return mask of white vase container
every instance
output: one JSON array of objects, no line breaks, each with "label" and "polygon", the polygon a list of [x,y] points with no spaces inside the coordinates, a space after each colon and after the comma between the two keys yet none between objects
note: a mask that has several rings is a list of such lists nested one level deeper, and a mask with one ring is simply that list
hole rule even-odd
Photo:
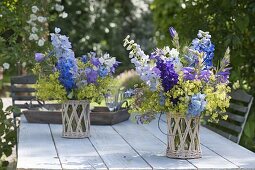
[{"label": "white vase container", "polygon": [[167,113],[167,117],[168,133],[167,141],[168,146],[167,147],[166,156],[171,158],[188,159],[201,158],[200,136],[199,132],[200,124],[200,117],[190,118],[185,117],[187,116],[182,116],[169,113]]},{"label": "white vase container", "polygon": [[62,104],[62,137],[67,138],[85,138],[90,136],[90,105],[88,101],[82,100],[68,100]]}]

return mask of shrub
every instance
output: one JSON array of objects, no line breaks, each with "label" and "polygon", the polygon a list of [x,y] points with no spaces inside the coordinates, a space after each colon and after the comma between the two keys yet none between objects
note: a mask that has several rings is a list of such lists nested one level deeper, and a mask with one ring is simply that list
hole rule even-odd
[{"label": "shrub", "polygon": [[5,159],[12,154],[12,150],[13,148],[16,144],[16,128],[15,128],[12,116],[13,111],[14,112],[19,112],[19,109],[15,108],[17,107],[10,106],[4,110],[3,109],[3,103],[1,98],[0,101],[0,134],[1,138],[0,143],[0,150],[1,156],[0,163],[0,167],[5,167],[10,163]]}]

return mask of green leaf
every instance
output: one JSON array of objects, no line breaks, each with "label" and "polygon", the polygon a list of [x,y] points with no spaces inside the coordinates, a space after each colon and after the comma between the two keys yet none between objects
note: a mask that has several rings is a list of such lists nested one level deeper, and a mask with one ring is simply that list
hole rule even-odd
[{"label": "green leaf", "polygon": [[69,93],[67,97],[68,99],[72,99],[73,97],[73,91]]},{"label": "green leaf", "polygon": [[246,123],[244,130],[245,135],[251,139],[253,139],[255,136],[255,132],[254,134],[255,130],[255,126],[254,122],[255,116],[254,114],[252,115],[250,115],[248,121]]},{"label": "green leaf", "polygon": [[21,111],[18,107],[14,106],[8,106],[6,109],[7,113],[8,112],[21,113]]},{"label": "green leaf", "polygon": [[249,16],[248,16],[244,14],[239,16],[236,18],[236,25],[242,33],[243,32],[244,32],[247,27],[248,27],[249,23]]},{"label": "green leaf", "polygon": [[7,161],[3,161],[2,163],[2,167],[7,167],[9,164],[9,162]]}]

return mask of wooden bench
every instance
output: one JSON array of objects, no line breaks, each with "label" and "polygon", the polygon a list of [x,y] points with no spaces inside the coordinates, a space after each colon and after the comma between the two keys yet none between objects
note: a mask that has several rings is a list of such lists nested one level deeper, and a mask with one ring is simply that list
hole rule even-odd
[{"label": "wooden bench", "polygon": [[242,90],[235,90],[237,91],[232,91],[230,95],[232,97],[231,100],[230,105],[227,111],[228,119],[226,120],[220,120],[218,124],[212,123],[207,123],[205,126],[211,130],[212,130],[221,135],[239,144],[244,128],[246,122],[248,117],[251,106],[253,101],[253,97]]}]

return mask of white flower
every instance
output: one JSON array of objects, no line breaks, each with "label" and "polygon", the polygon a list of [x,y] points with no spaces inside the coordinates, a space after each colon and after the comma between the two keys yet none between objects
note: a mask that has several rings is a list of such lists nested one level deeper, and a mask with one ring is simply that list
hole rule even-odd
[{"label": "white flower", "polygon": [[30,40],[38,40],[39,38],[37,34],[30,34],[29,39]]},{"label": "white flower", "polygon": [[30,16],[30,20],[33,21],[37,20],[37,16],[35,14],[31,14]]},{"label": "white flower", "polygon": [[181,71],[183,67],[182,63],[179,61],[178,61],[174,63],[174,68],[176,73],[177,71],[177,73]]},{"label": "white flower", "polygon": [[60,33],[61,29],[57,27],[55,27],[55,33],[58,33],[56,34]]},{"label": "white flower", "polygon": [[39,23],[40,21],[41,23],[46,21],[47,20],[46,17],[40,16],[38,18]]},{"label": "white flower", "polygon": [[69,15],[65,12],[62,13],[58,15],[63,18],[69,17],[67,16]]},{"label": "white flower", "polygon": [[38,40],[39,38],[37,34],[33,34],[33,38],[34,40]]},{"label": "white flower", "polygon": [[109,26],[113,28],[116,27],[116,23],[111,22],[109,25],[111,25]]},{"label": "white flower", "polygon": [[23,69],[26,65],[26,62],[23,62],[22,65]]},{"label": "white flower", "polygon": [[56,4],[55,7],[56,11],[60,12],[64,10],[64,6],[59,4]]},{"label": "white flower", "polygon": [[38,47],[39,45],[40,47],[44,45],[45,41],[43,38],[41,39],[39,39],[38,43]]},{"label": "white flower", "polygon": [[37,13],[38,10],[39,12],[39,8],[36,6],[32,6],[32,8],[31,8],[33,13]]},{"label": "white flower", "polygon": [[4,15],[0,14],[0,18]]},{"label": "white flower", "polygon": [[28,24],[32,26],[36,26],[36,22],[35,24],[31,19],[27,21]]},{"label": "white flower", "polygon": [[39,30],[35,27],[32,27],[32,32],[34,33],[38,31]]},{"label": "white flower", "polygon": [[6,71],[7,70],[10,68],[10,64],[8,63],[3,63],[3,67]]},{"label": "white flower", "polygon": [[105,60],[103,59],[105,58],[100,57],[99,60],[100,63],[103,64]]},{"label": "white flower", "polygon": [[169,46],[167,46],[163,48],[164,55],[167,55],[165,54],[170,53],[170,49]]},{"label": "white flower", "polygon": [[33,40],[33,36],[34,35],[30,34],[29,39],[30,41]]},{"label": "white flower", "polygon": [[107,65],[110,67],[114,67],[113,66],[116,62],[116,58],[115,57],[111,57],[113,58],[109,58],[111,59],[107,61]]},{"label": "white flower", "polygon": [[106,53],[101,57],[100,56],[99,61],[101,64],[105,64],[107,70],[110,71],[111,67],[113,67],[113,66],[116,62],[116,58],[114,57],[110,57],[110,55]]},{"label": "white flower", "polygon": [[177,49],[172,48],[170,52],[169,51],[170,57],[171,57],[175,58],[179,56],[179,53]]}]

